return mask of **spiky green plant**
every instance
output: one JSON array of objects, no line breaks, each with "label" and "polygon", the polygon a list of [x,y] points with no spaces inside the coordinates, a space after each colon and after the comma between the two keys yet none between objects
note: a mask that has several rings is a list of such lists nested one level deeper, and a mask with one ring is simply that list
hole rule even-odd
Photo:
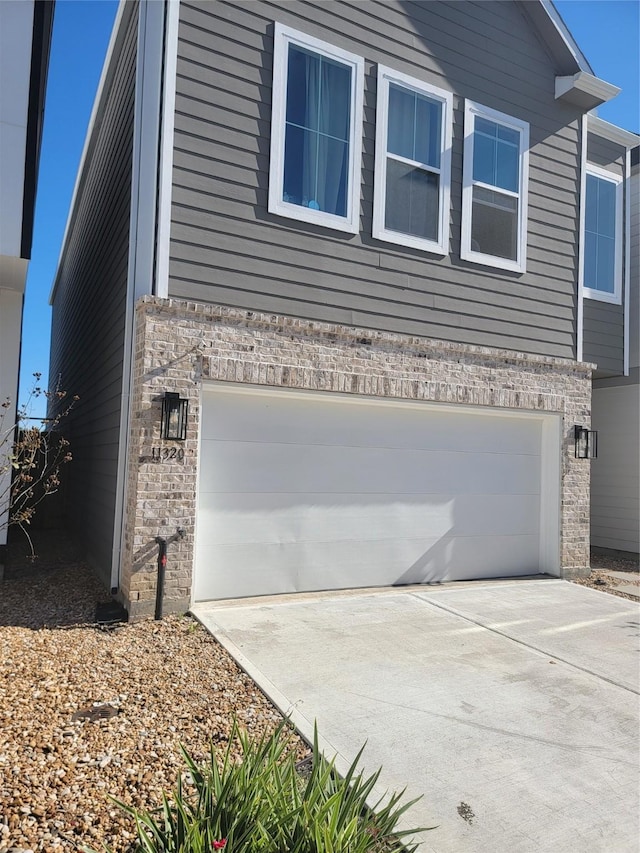
[{"label": "spiky green plant", "polygon": [[[366,804],[379,779],[380,771],[368,776],[358,770],[362,749],[343,778],[339,776],[332,761],[326,761],[319,748],[317,730],[314,735],[311,771],[305,780],[297,771],[295,753],[291,746],[288,721],[284,721],[273,734],[254,739],[234,725],[225,751],[220,757],[212,744],[206,764],[199,765],[183,747],[182,752],[194,789],[187,792],[180,778],[171,798],[164,795],[161,807],[153,812],[140,811],[119,802],[134,820],[138,837],[131,853],[209,853],[219,848],[226,853],[412,853],[417,845],[402,840],[423,830],[399,831],[397,825],[400,818],[417,800],[401,803],[405,792],[386,797],[371,808]],[[234,759],[234,742],[240,745],[241,761]]]}]

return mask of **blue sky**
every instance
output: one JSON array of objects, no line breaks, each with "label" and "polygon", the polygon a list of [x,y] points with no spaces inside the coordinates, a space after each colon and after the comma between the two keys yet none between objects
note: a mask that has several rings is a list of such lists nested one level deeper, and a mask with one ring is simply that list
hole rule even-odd
[{"label": "blue sky", "polygon": [[[26,399],[34,372],[41,372],[44,380],[48,374],[51,311],[48,305],[48,298],[55,274],[68,212],[87,127],[117,7],[117,0],[57,0],[49,74],[32,255],[28,276],[24,318],[20,391],[20,400]],[[597,75],[623,89],[622,93],[598,112],[602,118],[636,132],[640,131],[640,100],[638,42],[640,27],[640,2],[636,0],[558,0],[556,6]],[[44,403],[36,403],[31,414],[44,415]]]}]

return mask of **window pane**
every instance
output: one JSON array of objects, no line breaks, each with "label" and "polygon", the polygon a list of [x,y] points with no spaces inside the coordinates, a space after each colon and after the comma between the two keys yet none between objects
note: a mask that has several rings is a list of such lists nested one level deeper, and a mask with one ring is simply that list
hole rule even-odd
[{"label": "window pane", "polygon": [[519,148],[507,143],[503,143],[499,142],[497,146],[497,161],[495,182],[495,186],[515,192],[519,191]]},{"label": "window pane", "polygon": [[482,182],[487,184],[494,185],[495,181],[496,145],[495,140],[476,132],[474,135],[473,148],[473,180]]},{"label": "window pane", "polygon": [[597,233],[598,227],[598,179],[591,175],[587,174],[586,179],[586,194],[585,217],[585,227],[589,232]]},{"label": "window pane", "polygon": [[415,99],[414,94],[403,88],[390,84],[389,88],[388,127],[388,137],[387,150],[391,153],[413,160],[414,156],[415,114]]},{"label": "window pane", "polygon": [[291,125],[287,125],[285,140],[283,201],[306,207],[315,199],[316,174],[317,168],[317,133],[303,130]]},{"label": "window pane", "polygon": [[309,52],[290,44],[288,60],[286,121],[304,128],[316,130],[318,126],[318,98],[320,82],[320,56]]},{"label": "window pane", "polygon": [[615,286],[615,240],[607,237],[599,236],[597,242],[596,290],[614,294]]},{"label": "window pane", "polygon": [[394,84],[389,84],[388,149],[390,153],[440,169],[440,160],[442,105],[438,102]]},{"label": "window pane", "polygon": [[347,216],[347,204],[352,68],[296,46],[289,45],[284,163],[283,201],[340,216]]},{"label": "window pane", "polygon": [[316,200],[320,210],[338,216],[347,216],[347,200],[349,153],[348,143],[337,140],[324,136],[320,136],[318,142],[318,171]]},{"label": "window pane", "polygon": [[385,228],[397,232],[435,241],[438,240],[439,185],[439,176],[388,158],[387,163]]},{"label": "window pane", "polygon": [[478,181],[515,192],[519,192],[519,165],[520,137],[519,132],[476,116],[474,128],[473,147],[474,154],[473,167],[473,180]]},{"label": "window pane", "polygon": [[586,179],[585,224],[585,269],[584,274],[585,286],[602,292],[614,294],[615,290],[616,242],[616,184],[608,180],[587,174]]},{"label": "window pane", "polygon": [[518,199],[501,194],[484,188],[474,187],[473,193],[471,241],[471,249],[476,252],[517,261]]},{"label": "window pane", "polygon": [[494,122],[480,117],[476,117],[474,126],[477,133],[481,133],[490,137],[497,138],[498,125]]},{"label": "window pane", "polygon": [[316,133],[288,125],[286,130],[285,147],[283,201],[340,216],[347,216],[347,199],[349,148],[347,143]]},{"label": "window pane", "polygon": [[519,147],[520,143],[520,135],[519,131],[507,127],[503,125],[497,124],[497,136],[499,140],[509,143],[514,146]]},{"label": "window pane", "polygon": [[319,84],[319,98],[317,103],[310,95],[310,105],[318,110],[318,130],[345,142],[349,139],[350,113],[351,68],[322,57]]},{"label": "window pane", "polygon": [[601,179],[598,183],[598,220],[597,231],[600,235],[604,235],[614,239],[615,236],[616,200],[616,185],[609,181]]},{"label": "window pane", "polygon": [[414,159],[419,162],[440,169],[441,128],[442,110],[441,103],[416,94],[416,129]]}]

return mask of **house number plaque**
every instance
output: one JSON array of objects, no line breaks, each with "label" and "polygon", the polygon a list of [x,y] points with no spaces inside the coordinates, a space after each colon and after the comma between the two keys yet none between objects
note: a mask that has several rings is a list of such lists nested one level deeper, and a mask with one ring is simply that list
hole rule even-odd
[{"label": "house number plaque", "polygon": [[184,461],[185,452],[183,448],[154,446],[152,448],[151,461],[158,463],[169,461],[179,462],[180,463]]}]

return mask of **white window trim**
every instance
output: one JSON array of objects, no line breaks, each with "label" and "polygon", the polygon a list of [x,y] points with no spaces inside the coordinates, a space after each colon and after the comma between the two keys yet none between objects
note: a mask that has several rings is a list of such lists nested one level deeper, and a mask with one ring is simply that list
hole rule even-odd
[{"label": "white window trim", "polygon": [[[587,162],[585,169],[585,174],[606,180],[616,185],[615,259],[614,282],[614,293],[609,293],[592,288],[587,285],[588,277],[588,271],[585,264],[583,292],[584,297],[617,305],[622,305],[622,255],[623,213],[623,177]],[[586,247],[586,178],[585,180],[585,221],[581,235],[581,239]]]},{"label": "white window trim", "polygon": [[[359,232],[362,142],[364,74],[364,58],[275,22],[274,29],[273,81],[268,211],[273,214],[355,234]],[[291,43],[350,66],[352,70],[351,81],[351,117],[347,204],[347,215],[344,217],[291,204],[283,200],[284,158],[288,48]]]},{"label": "white window trim", "polygon": [[[463,184],[461,238],[461,259],[467,261],[506,270],[522,273],[526,272],[529,162],[529,124],[511,116],[468,100],[465,100]],[[471,241],[473,177],[473,136],[476,117],[485,118],[519,132],[521,140],[519,158],[520,173],[519,190],[517,260],[513,261],[472,250]],[[497,189],[507,195],[513,196],[516,194]]]},{"label": "white window trim", "polygon": [[[453,97],[451,93],[384,66],[378,64],[376,126],[376,149],[372,236],[380,240],[441,255],[448,254],[451,168]],[[389,89],[390,83],[396,83],[404,88],[426,96],[442,104],[441,138],[440,143],[440,180],[439,197],[438,240],[434,241],[385,228],[387,152]],[[439,171],[425,166],[425,171]]]}]

